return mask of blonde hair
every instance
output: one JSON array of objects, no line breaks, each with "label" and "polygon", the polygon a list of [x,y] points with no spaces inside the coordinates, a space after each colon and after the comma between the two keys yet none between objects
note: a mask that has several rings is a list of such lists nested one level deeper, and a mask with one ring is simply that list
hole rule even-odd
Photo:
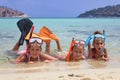
[{"label": "blonde hair", "polygon": [[28,44],[28,49],[30,49],[31,45],[34,44],[40,47],[41,51],[42,49],[42,48],[41,44],[39,44],[36,42]]}]

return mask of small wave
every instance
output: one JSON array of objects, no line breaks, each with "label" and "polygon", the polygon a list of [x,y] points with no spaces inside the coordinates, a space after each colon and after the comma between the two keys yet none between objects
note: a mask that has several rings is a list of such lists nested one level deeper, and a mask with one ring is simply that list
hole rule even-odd
[{"label": "small wave", "polygon": [[116,37],[120,37],[119,35],[113,35],[115,34],[111,35],[106,35],[106,37],[113,37],[111,38]]},{"label": "small wave", "polygon": [[82,31],[76,30],[68,30],[68,32],[72,32],[76,34],[81,34],[90,35],[90,32],[86,31]]},{"label": "small wave", "polygon": [[14,36],[0,36],[0,38],[4,39],[8,38],[6,39],[10,38],[14,38]]},{"label": "small wave", "polygon": [[2,39],[7,38],[14,38],[14,36],[12,35],[7,34],[9,33],[3,33],[5,34],[0,34],[0,38]]}]

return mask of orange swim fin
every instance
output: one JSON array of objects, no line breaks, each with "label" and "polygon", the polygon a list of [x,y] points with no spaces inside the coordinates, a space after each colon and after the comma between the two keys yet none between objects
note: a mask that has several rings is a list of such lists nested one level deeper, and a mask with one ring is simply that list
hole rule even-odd
[{"label": "orange swim fin", "polygon": [[45,37],[50,38],[54,40],[58,40],[58,38],[55,34],[51,33],[53,32],[51,31],[45,26],[44,26],[40,29],[39,34],[41,37]]},{"label": "orange swim fin", "polygon": [[40,29],[39,34],[41,37],[51,38],[51,39],[56,41],[58,50],[62,51],[60,50],[62,50],[61,47],[59,39],[54,33],[53,34],[51,30],[50,30],[45,26],[44,26]]},{"label": "orange swim fin", "polygon": [[[44,41],[45,40],[51,40],[51,38],[43,37],[42,37],[38,34],[33,32],[31,37],[35,37],[40,38]],[[29,40],[30,33],[29,32],[25,38],[27,40]]]}]

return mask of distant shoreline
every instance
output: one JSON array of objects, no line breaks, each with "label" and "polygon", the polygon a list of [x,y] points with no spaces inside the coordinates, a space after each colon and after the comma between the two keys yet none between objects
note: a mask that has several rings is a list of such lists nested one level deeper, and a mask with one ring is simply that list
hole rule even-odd
[{"label": "distant shoreline", "polygon": [[120,19],[120,4],[118,5],[108,6],[104,7],[91,10],[87,11],[86,12],[79,15],[78,17],[80,17],[85,18],[83,17],[87,18],[85,17],[91,18],[95,17],[93,18],[97,18],[101,17],[99,18],[103,17],[107,18],[111,17],[109,18],[114,17],[119,17]]}]

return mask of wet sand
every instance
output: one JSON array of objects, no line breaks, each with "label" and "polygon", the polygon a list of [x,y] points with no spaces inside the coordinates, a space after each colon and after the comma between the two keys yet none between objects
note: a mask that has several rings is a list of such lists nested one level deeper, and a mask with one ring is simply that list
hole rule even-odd
[{"label": "wet sand", "polygon": [[70,62],[58,61],[50,63],[46,63],[42,62],[33,64],[27,64],[23,63],[19,64],[15,64],[9,63],[6,59],[6,62],[1,64],[0,71],[0,78],[3,80],[35,80],[120,80],[120,75],[119,77],[120,72],[119,59],[115,57],[116,58],[112,58],[109,62],[100,61],[90,60],[85,60],[77,62]]},{"label": "wet sand", "polygon": [[37,80],[120,80],[120,75],[119,77],[120,71],[120,69],[118,68],[114,68],[116,69],[88,69],[84,70],[86,69],[81,70],[77,70],[63,71],[56,71],[50,72],[52,71],[48,72],[50,71],[46,72],[41,72],[25,73],[18,73],[16,74],[14,73],[10,74],[12,73],[8,74],[1,74],[0,77],[2,80],[34,80],[32,79]]}]

